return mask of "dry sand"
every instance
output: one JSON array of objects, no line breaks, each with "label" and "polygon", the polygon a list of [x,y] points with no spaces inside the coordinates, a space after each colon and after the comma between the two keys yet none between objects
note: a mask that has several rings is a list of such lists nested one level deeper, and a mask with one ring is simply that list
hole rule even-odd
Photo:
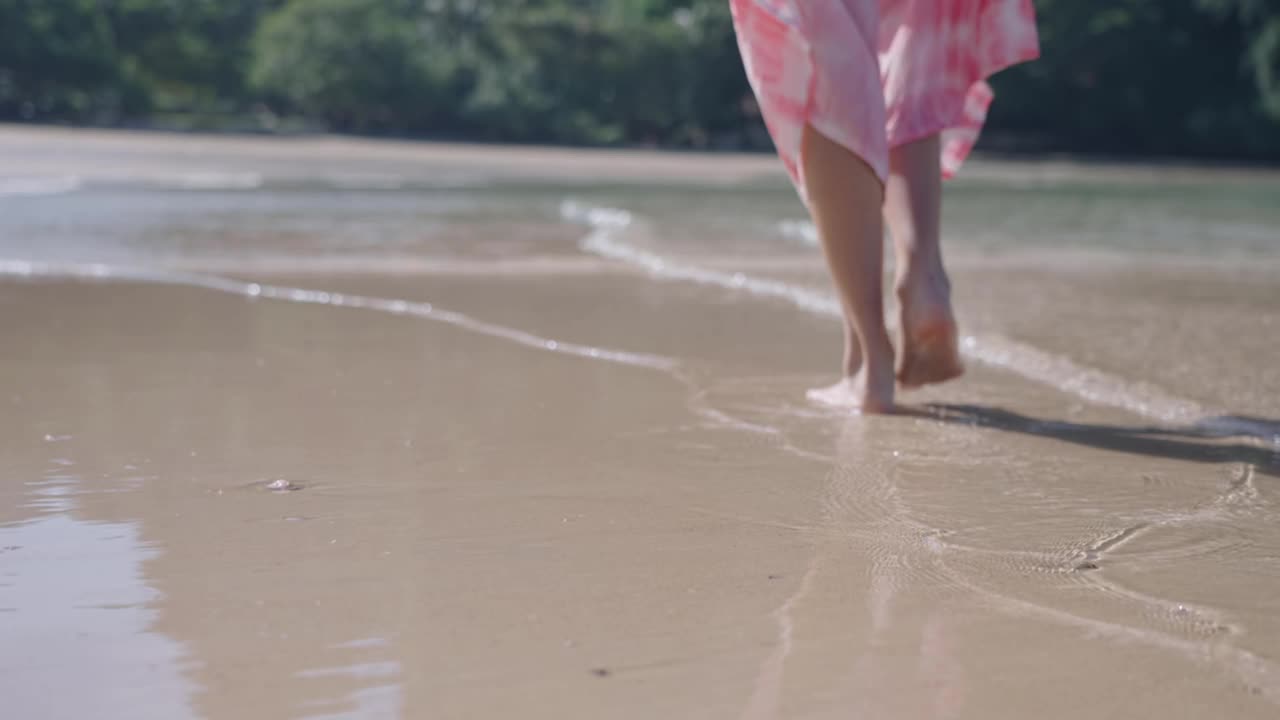
[{"label": "dry sand", "polygon": [[[1130,409],[980,362],[961,383],[907,397],[922,416],[852,419],[805,406],[803,388],[823,378],[837,342],[831,323],[784,304],[735,299],[701,286],[661,283],[623,266],[587,258],[528,274],[472,261],[467,272],[254,274],[204,285],[173,273],[99,280],[39,277],[0,279],[0,693],[6,718],[964,718],[1275,718],[1280,704],[1280,456],[1275,420],[1197,425],[1198,417],[1157,422]],[[146,167],[179,166],[184,147],[245,148],[322,164],[326,150],[419,168],[520,165],[530,177],[749,181],[777,175],[767,160],[453,148],[401,150],[388,144],[328,140],[285,142],[69,133],[57,166],[86,177],[100,148],[148,156]],[[1276,399],[1213,383],[1223,366],[1275,369],[1253,356],[1178,364],[1185,405],[1280,414]],[[1088,334],[1067,324],[1039,339],[1033,309],[1009,305],[974,266],[967,298],[977,324],[1003,313],[1048,351]],[[54,163],[47,142],[64,131],[2,129],[0,158],[15,159],[24,139],[39,162]],[[1142,294],[1218,323],[1214,303],[1192,303],[1174,275]],[[1261,319],[1280,315],[1265,277],[1242,291]],[[1280,353],[1276,336],[1252,334],[1241,351]],[[1052,298],[1071,302],[1070,288],[1021,274]],[[1218,341],[1248,329],[1221,326]]]}]

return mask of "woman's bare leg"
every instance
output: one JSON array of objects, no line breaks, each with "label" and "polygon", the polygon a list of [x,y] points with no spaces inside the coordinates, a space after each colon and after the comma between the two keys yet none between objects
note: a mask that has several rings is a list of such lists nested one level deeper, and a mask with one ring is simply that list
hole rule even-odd
[{"label": "woman's bare leg", "polygon": [[[834,386],[810,392],[810,397],[816,401],[871,413],[888,413],[894,408],[894,351],[885,327],[882,288],[883,258],[882,185],[874,172],[857,154],[806,126],[802,146],[802,169],[812,212],[847,323],[855,337],[847,338],[845,366],[846,376]],[[860,361],[853,368],[854,351],[860,349]]]},{"label": "woman's bare leg", "polygon": [[886,189],[884,212],[894,242],[896,254],[896,292],[901,308],[902,352],[897,375],[903,386],[911,387],[943,382],[959,376],[964,370],[958,347],[958,332],[950,300],[950,283],[944,267],[940,243],[941,203],[942,197],[939,136],[932,136],[891,149],[890,176]]}]

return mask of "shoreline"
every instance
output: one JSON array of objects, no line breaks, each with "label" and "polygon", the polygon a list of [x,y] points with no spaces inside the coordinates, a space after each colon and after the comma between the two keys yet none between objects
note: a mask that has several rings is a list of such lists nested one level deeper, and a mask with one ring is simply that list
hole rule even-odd
[{"label": "shoreline", "polygon": [[[602,148],[399,139],[316,133],[278,135],[264,134],[188,132],[164,130],[11,124],[0,123],[0,154],[20,151],[24,143],[62,141],[71,149],[157,154],[178,152],[187,156],[274,157],[281,160],[326,159],[337,161],[354,158],[392,161],[421,166],[442,166],[490,173],[498,180],[572,180],[638,183],[655,182],[682,182],[712,184],[741,184],[759,181],[786,182],[785,174],[773,153],[634,148]],[[957,181],[1102,182],[1135,183],[1139,182],[1182,183],[1280,181],[1280,167],[1192,159],[1070,155],[1059,153],[1020,155],[998,152],[978,152],[966,164]],[[28,167],[39,172],[55,166],[46,159],[26,158]],[[0,163],[0,177],[13,171]]]}]

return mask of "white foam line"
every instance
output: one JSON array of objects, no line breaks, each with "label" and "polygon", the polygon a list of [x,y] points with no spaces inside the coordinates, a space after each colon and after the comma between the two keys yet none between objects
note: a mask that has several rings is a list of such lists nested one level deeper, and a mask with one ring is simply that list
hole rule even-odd
[{"label": "white foam line", "polygon": [[570,221],[586,224],[592,230],[581,242],[582,248],[591,253],[639,267],[662,279],[684,281],[747,292],[753,295],[783,300],[815,314],[840,317],[839,303],[827,295],[793,286],[784,282],[753,277],[740,272],[730,273],[669,261],[656,254],[638,248],[624,241],[618,236],[632,224],[632,215],[625,211],[606,208],[588,208],[568,200],[561,207],[562,216]]},{"label": "white foam line", "polygon": [[253,190],[263,187],[264,179],[260,173],[242,172],[195,171],[183,173],[129,173],[107,172],[83,177],[74,175],[19,177],[0,178],[0,197],[25,197],[58,195],[73,192],[86,186],[105,187],[139,187],[152,190],[214,191],[221,190]]},{"label": "white foam line", "polygon": [[192,190],[250,190],[259,188],[263,185],[264,179],[260,174],[249,172],[224,172],[202,171],[175,175],[171,179],[165,178],[181,189]]},{"label": "white foam line", "polygon": [[0,178],[0,198],[7,197],[32,197],[58,195],[73,192],[82,186],[81,178],[74,176],[55,176],[53,177],[24,177]]},{"label": "white foam line", "polygon": [[476,319],[462,313],[436,307],[428,303],[252,283],[217,276],[122,267],[99,264],[69,265],[7,260],[0,260],[0,276],[28,278],[79,279],[103,282],[127,282],[170,285],[205,289],[248,298],[262,298],[293,303],[368,310],[394,315],[417,317],[456,326],[475,333],[501,339],[538,350],[672,373],[679,367],[678,361],[670,357],[610,349],[554,340],[513,328]]},{"label": "white foam line", "polygon": [[[1015,373],[1027,379],[1074,395],[1095,404],[1119,408],[1164,422],[1184,422],[1208,414],[1205,408],[1192,401],[1174,396],[1150,384],[1131,382],[1075,363],[1070,360],[1000,336],[966,336],[962,342],[962,352],[974,361]],[[808,312],[839,319],[842,315],[839,303],[830,296],[778,281],[750,276],[740,272],[729,273],[671,261],[627,242],[622,235],[634,225],[631,214],[623,210],[585,206],[567,200],[561,207],[561,214],[567,220],[584,224],[591,229],[580,245],[585,251],[637,267],[660,279],[691,282],[750,293],[754,296],[782,300]]]},{"label": "white foam line", "polygon": [[1012,371],[1026,378],[1073,394],[1092,403],[1120,408],[1147,417],[1170,422],[1190,421],[1208,414],[1206,409],[1194,402],[1173,396],[1152,385],[1124,380],[1094,369],[1081,366],[1067,359],[997,335],[966,336],[961,343],[964,354],[988,365]]},{"label": "white foam line", "polygon": [[793,220],[781,220],[777,226],[778,232],[785,238],[809,247],[819,247],[820,243],[816,228],[812,222],[804,220]]}]

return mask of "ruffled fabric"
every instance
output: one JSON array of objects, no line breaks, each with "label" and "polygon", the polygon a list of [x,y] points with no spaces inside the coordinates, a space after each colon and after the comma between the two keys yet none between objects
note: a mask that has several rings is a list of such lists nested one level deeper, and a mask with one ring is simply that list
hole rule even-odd
[{"label": "ruffled fabric", "polygon": [[948,178],[958,171],[979,136],[994,94],[985,79],[1006,67],[1039,57],[1039,46],[1032,0],[730,0],[738,39],[748,77],[777,151],[802,196],[806,196],[800,169],[801,140],[806,123],[863,158],[883,181],[888,177],[889,149],[940,132],[943,175]]}]

